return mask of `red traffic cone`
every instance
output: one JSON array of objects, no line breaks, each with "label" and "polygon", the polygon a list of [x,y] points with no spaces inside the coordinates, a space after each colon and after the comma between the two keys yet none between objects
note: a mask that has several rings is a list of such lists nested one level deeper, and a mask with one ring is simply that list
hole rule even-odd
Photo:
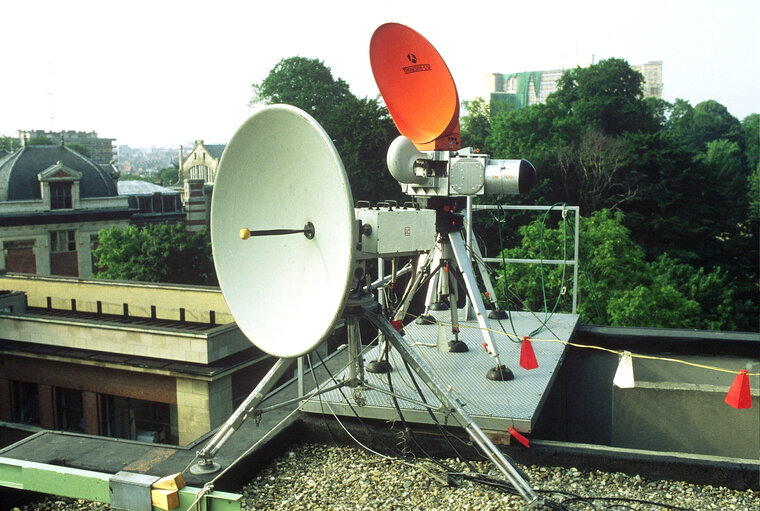
[{"label": "red traffic cone", "polygon": [[403,326],[403,321],[401,320],[393,320],[389,323],[397,330],[395,331],[400,331]]},{"label": "red traffic cone", "polygon": [[749,382],[748,371],[743,369],[739,371],[726,396],[725,402],[734,408],[741,409],[751,408],[751,398]]},{"label": "red traffic cone", "polygon": [[529,443],[529,439],[524,436],[514,429],[511,425],[508,429],[508,431],[512,436],[513,437],[527,448],[531,447],[530,446]]},{"label": "red traffic cone", "polygon": [[525,336],[521,344],[520,361],[520,366],[527,370],[531,370],[537,368],[538,366],[537,360],[529,338]]}]

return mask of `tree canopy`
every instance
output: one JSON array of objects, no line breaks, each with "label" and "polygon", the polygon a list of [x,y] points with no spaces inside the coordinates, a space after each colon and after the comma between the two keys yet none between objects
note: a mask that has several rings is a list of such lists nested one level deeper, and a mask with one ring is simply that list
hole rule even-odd
[{"label": "tree canopy", "polygon": [[[586,68],[567,70],[559,81],[557,90],[545,102],[519,109],[493,109],[477,103],[463,120],[462,140],[479,140],[486,134],[485,146],[494,158],[527,158],[536,168],[540,184],[526,197],[509,198],[511,202],[563,203],[580,206],[582,216],[593,219],[606,210],[628,231],[616,257],[606,259],[594,250],[585,251],[589,268],[599,257],[617,275],[611,282],[625,281],[625,256],[640,254],[635,291],[603,296],[602,320],[616,324],[758,330],[760,283],[757,264],[758,244],[758,168],[760,157],[760,117],[755,113],[740,122],[720,103],[709,99],[693,107],[681,98],[672,104],[656,98],[642,98],[642,76],[621,59],[608,59]],[[537,243],[536,229],[504,235],[506,246],[513,251],[527,242]],[[670,319],[654,320],[653,307],[677,308]],[[486,239],[494,239],[493,221],[481,221]],[[685,282],[687,273],[692,275],[692,285],[672,283],[674,276]],[[583,236],[593,238],[593,234],[585,230]],[[593,319],[586,309],[584,318]],[[711,293],[695,290],[700,286]]]},{"label": "tree canopy", "polygon": [[[578,288],[581,299],[577,305],[582,322],[623,326],[673,327],[703,329],[748,329],[752,326],[746,322],[752,311],[751,303],[738,297],[733,279],[726,270],[716,267],[711,270],[692,267],[664,253],[652,261],[647,260],[644,250],[632,239],[630,231],[623,225],[623,213],[603,209],[580,221],[580,266]],[[502,283],[496,287],[501,300],[509,300],[512,308],[551,312],[571,312],[572,270],[571,266],[506,265],[501,268]],[[572,227],[563,220],[549,218],[536,220],[520,228],[521,241],[519,245],[504,251],[504,258],[563,259],[574,251]]]},{"label": "tree canopy", "polygon": [[[495,158],[525,158],[533,163],[540,181],[529,194],[509,198],[510,203],[577,204],[584,219],[581,226],[581,314],[584,321],[623,325],[757,330],[760,288],[757,262],[760,173],[760,118],[755,113],[740,122],[721,104],[710,99],[694,106],[679,98],[672,103],[642,96],[643,76],[631,68],[625,60],[612,58],[591,66],[566,71],[545,103],[519,108],[510,103],[489,103],[481,97],[462,103],[462,145],[475,147]],[[386,151],[397,131],[380,99],[360,98],[320,60],[294,57],[281,60],[261,83],[253,86],[252,104],[288,103],[309,112],[329,133],[345,165],[355,199],[402,199],[398,185],[388,174],[385,164]],[[534,223],[497,235],[496,230],[506,219],[476,219],[476,230],[486,238],[486,249],[524,258],[545,250],[544,257],[558,258],[565,226],[552,214],[544,225]],[[538,276],[523,267],[502,268],[506,280],[528,307],[544,308]],[[566,286],[569,278],[556,267],[544,271],[546,289]],[[526,212],[506,214],[511,223],[528,219]],[[560,295],[558,306],[567,309],[566,296]]]},{"label": "tree canopy", "polygon": [[300,108],[314,117],[322,126],[333,141],[346,170],[355,200],[369,200],[373,202],[388,199],[402,200],[399,186],[388,173],[385,162],[387,148],[398,133],[385,107],[378,99],[360,98],[351,93],[346,82],[339,78],[334,78],[330,69],[320,60],[301,57],[289,57],[281,60],[259,84],[253,84],[253,97],[250,104],[267,104],[286,103]]},{"label": "tree canopy", "polygon": [[113,227],[99,232],[98,246],[93,253],[97,261],[98,271],[94,277],[116,280],[127,280],[184,284],[217,285],[211,252],[210,239],[206,231],[194,233],[187,232],[182,223],[160,223],[143,226],[130,225],[125,228]]}]

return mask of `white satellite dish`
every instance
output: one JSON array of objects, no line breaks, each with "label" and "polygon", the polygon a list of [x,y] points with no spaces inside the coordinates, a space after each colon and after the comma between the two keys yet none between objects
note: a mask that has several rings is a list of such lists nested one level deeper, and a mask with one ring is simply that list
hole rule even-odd
[{"label": "white satellite dish", "polygon": [[342,162],[328,135],[311,116],[297,108],[286,105],[273,105],[258,110],[237,131],[225,149],[216,177],[211,207],[211,236],[214,260],[219,283],[230,310],[238,325],[251,342],[266,353],[282,358],[296,357],[311,351],[325,338],[340,315],[349,289],[353,259],[355,220],[352,195]]}]

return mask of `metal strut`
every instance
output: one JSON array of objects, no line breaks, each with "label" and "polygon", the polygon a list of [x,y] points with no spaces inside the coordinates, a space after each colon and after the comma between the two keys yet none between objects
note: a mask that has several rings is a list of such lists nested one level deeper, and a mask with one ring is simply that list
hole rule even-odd
[{"label": "metal strut", "polygon": [[390,323],[383,315],[378,313],[375,307],[365,307],[362,316],[385,334],[387,340],[398,352],[406,362],[420,377],[435,395],[457,418],[461,425],[476,444],[508,480],[526,501],[530,506],[538,500],[538,496],[529,484],[475,423],[446,385],[416,353],[411,349]]}]

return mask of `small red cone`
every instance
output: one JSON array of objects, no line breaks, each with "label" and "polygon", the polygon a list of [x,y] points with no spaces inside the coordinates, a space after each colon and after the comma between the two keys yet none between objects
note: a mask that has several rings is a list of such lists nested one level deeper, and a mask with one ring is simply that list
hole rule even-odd
[{"label": "small red cone", "polygon": [[741,409],[751,408],[751,398],[749,382],[748,371],[743,369],[739,371],[726,396],[725,402],[734,408]]},{"label": "small red cone", "polygon": [[511,426],[508,429],[508,431],[512,436],[513,437],[527,448],[531,447],[530,446],[529,443],[529,439],[524,436],[521,434]]},{"label": "small red cone", "polygon": [[394,320],[390,322],[392,326],[397,330],[395,331],[400,331],[403,326],[403,321],[401,320]]},{"label": "small red cone", "polygon": [[520,366],[527,370],[531,370],[537,368],[538,366],[537,360],[529,338],[525,336],[521,344],[520,361]]}]

